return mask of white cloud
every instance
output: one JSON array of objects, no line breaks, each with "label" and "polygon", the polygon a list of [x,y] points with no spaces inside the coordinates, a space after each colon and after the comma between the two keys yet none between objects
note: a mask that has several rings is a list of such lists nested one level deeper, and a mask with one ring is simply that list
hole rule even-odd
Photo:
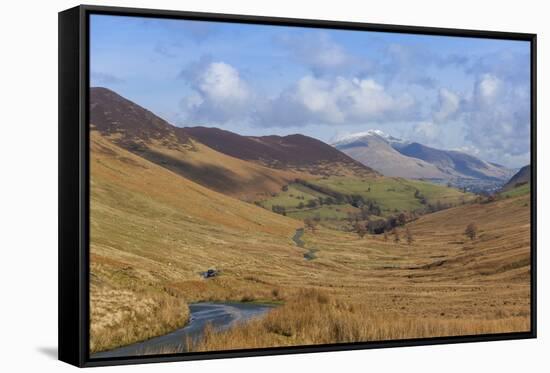
[{"label": "white cloud", "polygon": [[499,92],[502,87],[502,83],[496,76],[489,74],[485,74],[477,81],[475,94],[479,104],[490,104],[494,102],[498,98]]},{"label": "white cloud", "polygon": [[517,83],[504,77],[488,73],[481,73],[477,75],[470,91],[461,95],[446,89],[440,89],[438,103],[434,108],[432,115],[436,123],[443,127],[440,131],[448,133],[451,128],[456,131],[462,143],[462,148],[469,153],[478,155],[484,159],[506,164],[520,164],[529,162],[530,134],[530,113],[528,87]]},{"label": "white cloud", "polygon": [[223,62],[212,62],[205,65],[193,68],[192,79],[190,79],[190,85],[194,92],[186,97],[181,101],[181,106],[185,113],[190,119],[223,122],[246,117],[248,113],[253,95],[252,91],[248,85],[241,77],[239,73],[235,68],[228,64]]},{"label": "white cloud", "polygon": [[439,90],[438,103],[435,113],[433,115],[435,122],[443,122],[453,117],[454,113],[455,115],[459,109],[461,101],[459,95],[447,89],[444,88]]},{"label": "white cloud", "polygon": [[251,95],[245,82],[241,80],[239,73],[235,68],[223,62],[214,62],[209,65],[199,78],[198,90],[208,98],[216,102],[240,104],[247,101]]},{"label": "white cloud", "polygon": [[371,68],[371,63],[363,57],[352,54],[341,45],[333,40],[328,34],[320,32],[308,33],[298,36],[294,34],[281,36],[277,40],[282,46],[286,48],[291,57],[309,68],[314,75],[319,76],[330,74],[340,74],[356,72],[356,70],[366,71]]},{"label": "white cloud", "polygon": [[333,85],[328,81],[314,78],[309,75],[300,79],[296,86],[296,91],[294,95],[294,100],[303,106],[303,108],[314,116],[325,118],[326,122],[339,123],[345,120],[345,114],[340,106],[338,102],[338,97],[339,93],[333,90]]},{"label": "white cloud", "polygon": [[464,153],[476,156],[480,154],[480,150],[476,147],[471,145],[462,145],[464,146],[457,147],[451,150],[453,150],[458,151]]},{"label": "white cloud", "polygon": [[413,114],[414,100],[408,95],[392,95],[381,85],[371,79],[347,78],[341,76],[333,78],[317,78],[309,75],[303,77],[293,86],[284,91],[281,95],[266,103],[258,113],[259,124],[266,126],[289,126],[307,124],[354,124],[375,121],[383,122],[397,118],[409,117]]},{"label": "white cloud", "polygon": [[438,125],[432,122],[420,122],[415,125],[413,131],[414,138],[428,143],[433,143],[440,135],[440,129]]}]

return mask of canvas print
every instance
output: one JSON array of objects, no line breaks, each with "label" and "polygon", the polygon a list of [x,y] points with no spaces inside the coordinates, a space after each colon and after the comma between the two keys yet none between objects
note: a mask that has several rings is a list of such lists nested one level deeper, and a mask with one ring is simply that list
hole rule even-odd
[{"label": "canvas print", "polygon": [[90,301],[89,350],[91,358],[116,357],[346,343],[521,332],[530,331],[531,222],[530,131],[530,42],[511,40],[313,28],[92,14],[90,20],[89,142],[90,146]]}]

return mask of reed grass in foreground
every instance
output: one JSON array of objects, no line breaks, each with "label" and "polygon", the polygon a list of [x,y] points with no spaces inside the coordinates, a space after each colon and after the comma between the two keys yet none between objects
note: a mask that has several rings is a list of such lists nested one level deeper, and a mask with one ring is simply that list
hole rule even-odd
[{"label": "reed grass in foreground", "polygon": [[402,316],[395,313],[381,314],[373,314],[367,304],[348,304],[317,290],[304,290],[284,305],[270,312],[265,318],[242,325],[237,325],[226,332],[217,332],[212,328],[207,327],[201,340],[191,345],[190,351],[206,351],[253,348],[357,342],[467,335],[529,331],[529,316],[520,316],[497,319],[445,319],[437,317],[414,318]]},{"label": "reed grass in foreground", "polygon": [[91,291],[91,315],[90,352],[93,353],[107,350],[165,334],[186,324],[189,317],[189,310],[187,304],[180,298],[161,293],[141,292],[134,292],[123,290],[109,290],[99,291]]}]

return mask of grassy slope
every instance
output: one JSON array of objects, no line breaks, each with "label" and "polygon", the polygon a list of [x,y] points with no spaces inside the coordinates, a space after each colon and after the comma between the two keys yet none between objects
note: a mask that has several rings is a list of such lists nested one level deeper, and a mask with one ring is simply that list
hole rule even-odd
[{"label": "grassy slope", "polygon": [[424,207],[416,197],[414,197],[415,191],[418,190],[424,195],[428,203],[436,203],[436,202],[457,204],[463,199],[469,199],[473,196],[465,194],[454,188],[449,188],[422,181],[409,180],[400,178],[377,177],[370,179],[344,178],[327,178],[313,181],[309,181],[322,186],[325,186],[342,193],[351,194],[359,194],[368,199],[376,201],[381,207],[383,211],[390,212],[396,209],[400,210],[408,211]]},{"label": "grassy slope", "polygon": [[[426,198],[426,202],[430,204],[440,203],[445,204],[459,204],[463,201],[472,200],[473,194],[463,193],[457,189],[441,186],[426,182],[399,178],[377,177],[362,179],[350,177],[345,178],[339,177],[308,179],[309,183],[316,184],[347,195],[358,194],[367,199],[375,201],[382,208],[382,215],[390,215],[398,211],[411,211],[425,207],[415,195],[416,189]],[[302,219],[318,215],[323,220],[339,220],[344,219],[348,216],[348,212],[356,213],[360,210],[348,204],[324,206],[298,209],[300,203],[306,204],[308,200],[316,200],[320,197],[328,197],[326,195],[300,184],[293,183],[288,186],[288,190],[280,192],[274,196],[260,201],[261,205],[269,210],[275,205],[285,207],[288,216],[298,219]]]},{"label": "grassy slope", "polygon": [[[412,336],[420,332],[411,325],[425,325],[422,336],[526,330],[529,312],[529,209],[527,196],[500,200],[489,204],[462,206],[422,217],[408,226],[416,239],[411,246],[378,236],[359,239],[356,235],[321,228],[315,233],[307,232],[303,238],[306,249],[295,248],[290,238],[301,222],[209,190],[161,167],[123,150],[97,135],[92,134],[91,270],[92,322],[92,349],[98,350],[152,336],[185,322],[185,307],[176,318],[179,303],[202,300],[279,299],[286,300],[290,308],[281,307],[281,315],[275,315],[274,326],[291,316],[289,337],[280,328],[264,329],[265,334],[242,343],[253,346],[257,343],[263,346],[276,344],[317,343],[328,338],[335,342],[349,339],[349,334],[310,334],[298,324],[309,318],[314,311],[293,304],[306,288],[326,293],[331,306],[344,313],[343,324],[332,327],[352,329],[357,325],[380,320],[378,334],[389,338]],[[465,240],[463,233],[465,226],[474,220],[480,228],[480,238],[472,242]],[[222,271],[221,277],[206,281],[200,278],[198,272],[214,266]],[[302,256],[311,246],[319,249],[316,260],[306,261]],[[113,330],[129,331],[127,336],[111,336]],[[200,349],[219,348],[208,344]],[[112,317],[113,311],[120,311],[120,316]],[[384,335],[384,324],[390,329]],[[313,319],[321,323],[325,318]]]},{"label": "grassy slope", "polygon": [[308,175],[300,172],[288,170],[280,170],[266,167],[256,163],[242,160],[216,151],[200,143],[190,140],[192,144],[192,150],[184,149],[155,142],[149,146],[149,155],[152,161],[176,172],[189,179],[209,188],[242,200],[251,201],[256,200],[281,190],[281,187],[297,177],[308,177]]},{"label": "grassy slope", "polygon": [[[261,208],[209,190],[124,150],[106,140],[96,133],[92,133],[91,186],[91,250],[92,350],[96,351],[163,333],[186,322],[185,307],[181,306],[181,316],[175,320],[171,315],[164,320],[144,322],[144,318],[162,315],[159,305],[209,298],[216,299],[237,299],[249,293],[267,297],[271,289],[262,289],[263,293],[257,291],[259,287],[256,282],[244,280],[250,267],[257,271],[270,271],[273,257],[285,256],[285,266],[301,266],[302,258],[294,249],[289,238],[299,222],[269,212]],[[200,279],[198,272],[214,266],[227,274],[218,280],[206,282]],[[111,335],[115,329],[128,331],[121,335]]]},{"label": "grassy slope", "polygon": [[[412,245],[385,240],[381,237],[355,238],[340,232],[329,232],[321,228],[317,234],[306,233],[307,244],[320,248],[314,270],[303,284],[311,291],[297,291],[289,296],[286,304],[263,319],[223,333],[208,332],[204,340],[195,346],[195,350],[207,350],[358,341],[495,333],[529,330],[530,289],[529,284],[530,269],[529,216],[528,197],[521,197],[480,205],[466,205],[425,216],[407,226],[416,238]],[[473,241],[465,239],[463,232],[466,225],[474,220],[479,225],[480,237]],[[284,289],[291,289],[294,283],[289,283]]]},{"label": "grassy slope", "polygon": [[524,195],[528,195],[531,192],[530,183],[527,183],[507,190],[500,193],[499,194],[504,197],[515,197]]}]

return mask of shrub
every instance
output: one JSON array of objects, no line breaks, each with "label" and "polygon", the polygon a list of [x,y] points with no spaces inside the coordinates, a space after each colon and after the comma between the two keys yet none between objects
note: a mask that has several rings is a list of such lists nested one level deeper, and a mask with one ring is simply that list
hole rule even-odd
[{"label": "shrub", "polygon": [[395,229],[393,230],[393,234],[394,238],[393,239],[395,243],[398,243],[400,241],[400,237],[399,232]]},{"label": "shrub", "polygon": [[472,222],[473,223],[468,224],[465,230],[464,234],[469,238],[472,240],[473,240],[477,237],[478,229],[476,224]]},{"label": "shrub", "polygon": [[409,245],[410,245],[414,242],[414,238],[412,234],[412,233],[408,227],[407,227],[405,231],[405,237],[408,244]]}]

